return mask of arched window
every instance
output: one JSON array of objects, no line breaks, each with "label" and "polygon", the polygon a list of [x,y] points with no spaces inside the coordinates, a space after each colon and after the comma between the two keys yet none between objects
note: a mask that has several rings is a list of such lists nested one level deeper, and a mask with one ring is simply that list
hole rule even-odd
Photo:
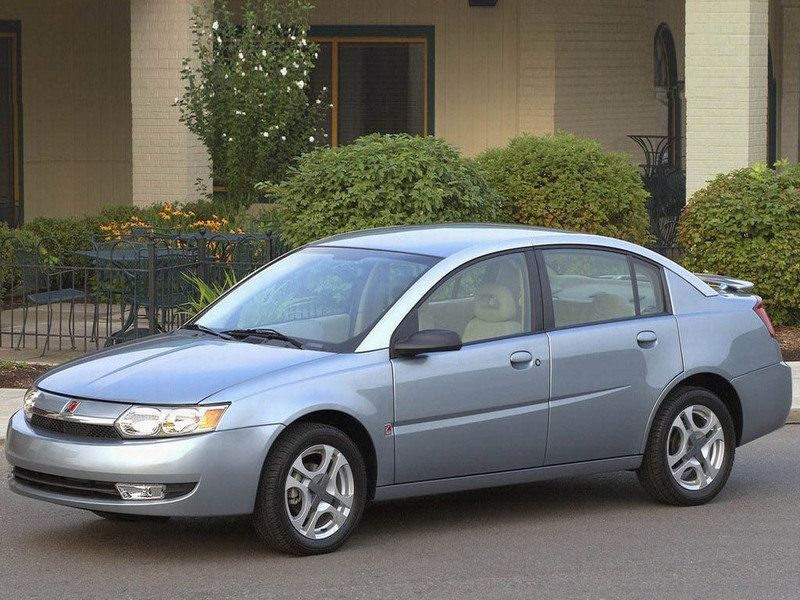
[{"label": "arched window", "polygon": [[671,139],[668,149],[668,162],[675,167],[681,167],[681,127],[680,100],[677,67],[677,60],[673,36],[668,26],[662,22],[657,28],[654,39],[653,59],[654,69],[654,86],[664,100],[667,106],[667,134]]}]

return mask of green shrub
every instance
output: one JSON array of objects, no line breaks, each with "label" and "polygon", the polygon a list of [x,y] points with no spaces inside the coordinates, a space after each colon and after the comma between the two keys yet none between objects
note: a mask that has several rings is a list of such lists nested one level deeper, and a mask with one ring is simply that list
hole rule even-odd
[{"label": "green shrub", "polygon": [[749,280],[755,283],[755,292],[763,297],[775,324],[800,324],[800,168],[796,165],[770,170],[764,164],[717,176],[707,187],[696,192],[684,210],[679,227],[679,243],[684,251],[683,263],[689,270],[722,274]]},{"label": "green shrub", "polygon": [[353,143],[342,147],[321,149],[303,155],[284,183],[277,189],[279,224],[284,241],[294,246],[339,232],[382,226],[441,222],[494,221],[502,215],[499,200],[472,163],[440,139],[416,137],[403,134],[393,135],[374,135],[361,137]]},{"label": "green shrub", "polygon": [[505,198],[515,220],[522,224],[580,231],[625,239],[636,243],[645,244],[651,241],[646,203],[647,194],[644,189],[637,169],[624,154],[605,151],[596,141],[579,138],[570,134],[560,133],[555,135],[535,136],[523,135],[511,140],[507,147],[485,151],[474,160],[493,188]]},{"label": "green shrub", "polygon": [[77,250],[85,250],[91,248],[93,236],[98,234],[100,221],[94,217],[54,218],[45,217],[39,217],[28,222],[22,227],[23,231],[28,232],[40,240],[54,258],[54,262],[58,264],[75,264],[76,257],[73,253]]}]

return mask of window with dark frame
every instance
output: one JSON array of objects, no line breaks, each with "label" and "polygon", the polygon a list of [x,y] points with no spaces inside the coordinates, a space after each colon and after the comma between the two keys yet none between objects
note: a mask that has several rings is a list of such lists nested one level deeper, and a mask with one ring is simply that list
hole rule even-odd
[{"label": "window with dark frame", "polygon": [[324,96],[332,106],[325,116],[322,126],[328,134],[328,141],[333,146],[349,143],[361,136],[373,133],[406,133],[414,135],[427,135],[431,133],[429,74],[432,48],[429,35],[377,35],[373,32],[341,35],[316,35],[313,27],[311,38],[319,44],[319,57],[311,76],[310,97]]}]

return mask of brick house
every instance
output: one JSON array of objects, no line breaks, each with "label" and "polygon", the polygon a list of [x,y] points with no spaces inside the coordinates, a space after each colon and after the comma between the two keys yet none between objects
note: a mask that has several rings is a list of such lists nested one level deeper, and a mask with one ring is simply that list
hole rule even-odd
[{"label": "brick house", "polygon": [[[317,0],[312,32],[323,48],[313,84],[331,86],[334,106],[329,126],[335,144],[372,131],[403,131],[440,136],[472,155],[522,132],[540,133],[567,130],[599,140],[605,147],[628,153],[637,164],[644,156],[628,135],[668,136],[668,160],[684,172],[689,194],[717,173],[770,158],[798,159],[798,115],[800,111],[800,0],[461,0]],[[181,58],[190,54],[189,18],[192,0],[5,0],[0,7],[0,218],[12,223],[42,215],[58,216],[88,213],[107,203],[145,204],[193,198],[197,180],[208,183],[208,161],[204,150],[180,123],[172,102],[182,91],[179,73]]]}]

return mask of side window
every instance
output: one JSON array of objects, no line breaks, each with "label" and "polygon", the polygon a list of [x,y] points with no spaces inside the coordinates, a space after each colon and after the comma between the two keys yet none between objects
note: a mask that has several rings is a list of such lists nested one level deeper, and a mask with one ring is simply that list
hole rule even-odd
[{"label": "side window", "polygon": [[550,249],[542,252],[549,282],[555,327],[563,327],[637,316],[628,258],[623,254],[598,250],[579,249]]},{"label": "side window", "polygon": [[635,258],[633,261],[638,293],[640,310],[640,314],[645,315],[663,314],[665,311],[663,287],[660,268]]},{"label": "side window", "polygon": [[460,335],[464,343],[483,341],[531,332],[531,300],[527,264],[523,253],[514,253],[487,259],[460,270],[441,282],[425,302],[412,313],[401,326],[404,336],[420,330],[433,329],[445,329],[454,331]]}]

